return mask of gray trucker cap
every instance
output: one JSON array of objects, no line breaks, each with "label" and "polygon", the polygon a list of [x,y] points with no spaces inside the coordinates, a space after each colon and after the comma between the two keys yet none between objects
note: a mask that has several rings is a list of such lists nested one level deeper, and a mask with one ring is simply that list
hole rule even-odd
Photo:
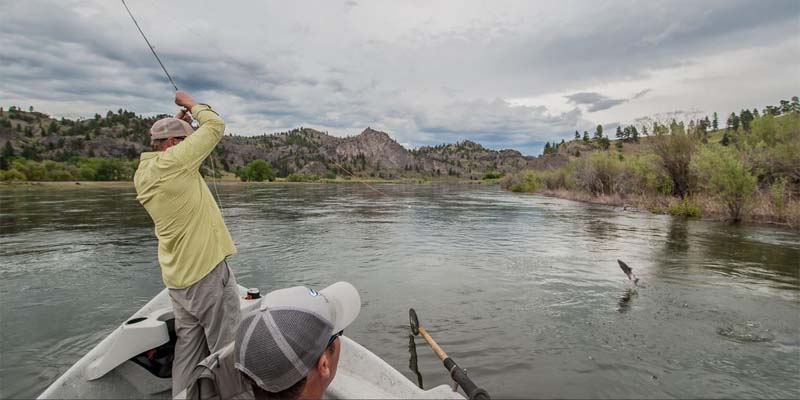
[{"label": "gray trucker cap", "polygon": [[338,282],[318,292],[313,289],[299,286],[270,292],[262,300],[260,309],[244,317],[238,329],[235,344],[235,367],[254,381],[259,387],[270,392],[277,392],[287,389],[308,375],[327,346],[331,336],[343,330],[354,321],[360,310],[360,297],[354,286],[346,282]]}]

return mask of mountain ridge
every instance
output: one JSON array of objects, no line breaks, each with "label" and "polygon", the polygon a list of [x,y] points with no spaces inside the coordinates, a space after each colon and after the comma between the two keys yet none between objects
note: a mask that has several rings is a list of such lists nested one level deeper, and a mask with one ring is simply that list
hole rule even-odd
[{"label": "mountain ridge", "polygon": [[[251,136],[225,134],[213,153],[216,162],[226,171],[234,171],[254,160],[265,160],[272,166],[278,176],[287,176],[294,173],[321,175],[337,174],[386,178],[452,176],[468,179],[480,179],[489,172],[510,173],[537,164],[536,157],[526,156],[514,149],[491,150],[476,142],[468,140],[409,149],[400,144],[388,133],[368,127],[356,135],[340,137],[310,128],[299,127],[289,131]],[[7,110],[0,109],[0,147],[10,143],[12,153],[27,159],[65,161],[78,157],[105,157],[135,160],[141,152],[150,151],[148,130],[154,121],[165,116],[142,117],[126,110],[108,111],[105,116],[96,113],[94,118],[74,120],[52,118],[44,113],[11,107]]]}]

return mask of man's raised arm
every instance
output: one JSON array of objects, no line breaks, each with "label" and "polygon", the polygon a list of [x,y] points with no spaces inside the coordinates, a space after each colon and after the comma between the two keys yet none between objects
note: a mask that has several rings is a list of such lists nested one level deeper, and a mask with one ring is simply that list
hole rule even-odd
[{"label": "man's raised arm", "polygon": [[[201,163],[209,156],[224,134],[225,125],[220,116],[207,105],[196,103],[192,97],[185,92],[180,90],[176,92],[175,103],[183,108],[190,111],[195,120],[199,122],[199,128],[182,142],[166,150],[178,162],[185,165],[187,169],[198,169]],[[182,119],[192,121],[183,110],[176,117]]]}]

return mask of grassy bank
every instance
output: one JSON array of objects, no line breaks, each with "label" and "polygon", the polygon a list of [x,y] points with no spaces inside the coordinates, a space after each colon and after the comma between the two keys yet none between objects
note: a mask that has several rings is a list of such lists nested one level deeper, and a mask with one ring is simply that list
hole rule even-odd
[{"label": "grassy bank", "polygon": [[[710,132],[704,127],[687,129],[681,124],[673,121],[668,125],[654,126],[655,135],[635,140],[617,140],[615,146],[601,146],[578,156],[570,155],[569,162],[558,168],[521,171],[505,178],[501,184],[511,191],[536,193],[575,200],[629,207],[660,213],[741,222],[764,222],[784,225],[797,229],[800,225],[800,112],[793,111],[778,115],[769,114],[751,119],[748,124]],[[570,152],[568,143],[563,151]]]}]

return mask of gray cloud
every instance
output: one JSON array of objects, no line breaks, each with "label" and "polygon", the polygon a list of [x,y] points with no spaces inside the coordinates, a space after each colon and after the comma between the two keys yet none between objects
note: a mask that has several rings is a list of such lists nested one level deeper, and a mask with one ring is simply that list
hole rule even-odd
[{"label": "gray cloud", "polygon": [[[322,2],[312,9],[259,2],[234,7],[211,3],[201,7],[187,7],[187,3],[132,0],[129,4],[179,85],[222,111],[232,132],[254,134],[293,128],[300,125],[316,127],[338,135],[355,134],[368,125],[387,130],[401,142],[416,146],[470,138],[493,148],[517,147],[535,155],[544,141],[571,137],[574,130],[589,129],[602,121],[590,121],[590,113],[611,109],[627,102],[633,105],[653,99],[648,88],[626,97],[604,95],[591,85],[628,81],[697,62],[698,58],[736,49],[761,48],[782,38],[790,41],[800,17],[800,3],[793,1],[729,1],[642,3],[607,2],[589,10],[585,3],[496,3],[489,13],[485,5],[464,3],[429,5],[346,1],[342,3]],[[115,2],[66,0],[4,3],[0,23],[0,99],[67,116],[90,115],[108,109],[124,108],[147,114],[173,111],[170,86],[119,3]],[[575,92],[565,97],[575,107],[559,113],[550,105],[515,106],[503,99],[563,93],[568,87]],[[662,111],[688,105],[664,104]],[[459,14],[441,11],[458,6]]]},{"label": "gray cloud", "polygon": [[570,103],[578,105],[587,105],[587,111],[592,112],[606,110],[629,101],[639,99],[643,97],[653,90],[651,89],[645,89],[636,93],[631,98],[614,99],[595,92],[583,92],[575,93],[570,95],[564,96]]},{"label": "gray cloud", "polygon": [[645,89],[633,95],[632,99],[639,99],[643,97],[652,91],[652,89]]},{"label": "gray cloud", "polygon": [[588,112],[593,112],[607,109],[623,103],[627,101],[627,99],[612,99],[595,92],[580,92],[571,95],[565,96],[571,103],[579,105],[588,105]]}]

